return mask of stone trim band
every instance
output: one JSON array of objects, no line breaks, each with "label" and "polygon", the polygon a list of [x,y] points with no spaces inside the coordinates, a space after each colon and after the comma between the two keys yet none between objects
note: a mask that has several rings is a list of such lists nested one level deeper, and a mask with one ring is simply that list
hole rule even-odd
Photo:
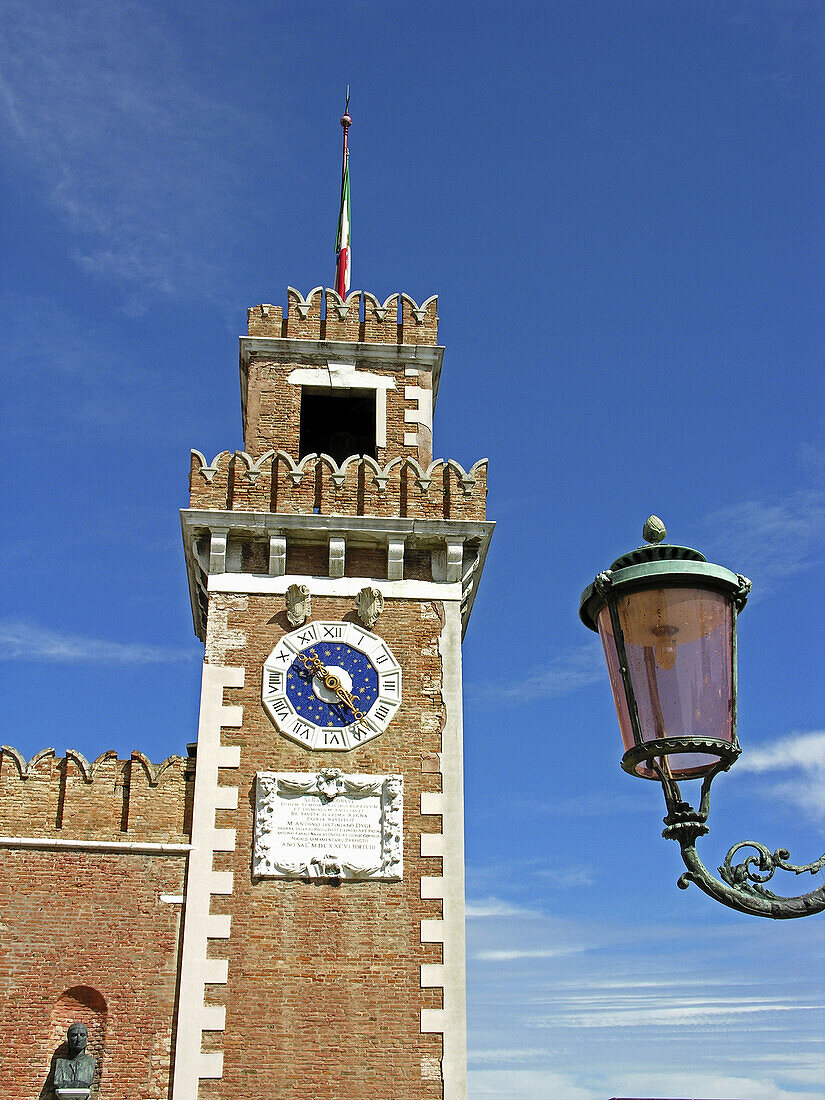
[{"label": "stone trim band", "polygon": [[191,844],[179,843],[112,841],[100,841],[71,838],[27,837],[8,837],[0,836],[0,847],[9,849],[76,850],[125,854],[146,854],[151,855],[186,856],[193,848]]}]

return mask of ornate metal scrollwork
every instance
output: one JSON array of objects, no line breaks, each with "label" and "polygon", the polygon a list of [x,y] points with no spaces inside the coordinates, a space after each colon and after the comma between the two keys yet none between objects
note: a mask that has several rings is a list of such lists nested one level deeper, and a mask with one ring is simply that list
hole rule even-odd
[{"label": "ornate metal scrollwork", "polygon": [[612,575],[610,570],[604,570],[597,575],[594,581],[594,587],[597,593],[607,602],[609,594],[612,585]]},{"label": "ornate metal scrollwork", "polygon": [[[825,885],[807,894],[791,897],[776,895],[764,886],[779,869],[798,875],[806,873],[815,874],[825,867],[825,853],[816,861],[806,865],[791,864],[789,850],[779,848],[772,852],[766,846],[754,841],[743,841],[730,848],[719,871],[720,879],[716,878],[703,863],[695,849],[696,839],[708,832],[707,821],[709,810],[710,786],[715,775],[724,768],[722,764],[703,780],[699,809],[683,800],[676,782],[660,774],[668,812],[663,837],[678,842],[687,871],[678,879],[678,886],[685,890],[692,882],[709,896],[733,909],[749,914],[781,919],[788,919],[825,911]],[[733,863],[734,855],[743,848],[753,848],[755,853],[737,863]]]},{"label": "ornate metal scrollwork", "polygon": [[748,599],[752,586],[752,581],[741,574],[737,574],[739,586],[733,597],[733,602],[737,612],[738,613],[742,611]]},{"label": "ornate metal scrollwork", "polygon": [[[727,884],[764,897],[774,898],[778,896],[765,888],[764,884],[770,880],[777,869],[791,872],[797,875],[806,873],[815,874],[825,867],[825,853],[816,861],[806,865],[797,865],[789,863],[790,853],[787,849],[778,849],[772,852],[759,842],[745,841],[737,844],[728,851],[723,864],[719,869],[719,873]],[[733,855],[743,848],[752,848],[757,852],[736,865],[732,863]]]}]

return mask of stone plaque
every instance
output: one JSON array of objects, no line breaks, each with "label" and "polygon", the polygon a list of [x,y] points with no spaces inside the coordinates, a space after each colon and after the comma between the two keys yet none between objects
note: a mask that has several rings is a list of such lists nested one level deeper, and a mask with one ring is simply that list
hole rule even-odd
[{"label": "stone plaque", "polygon": [[256,778],[256,805],[253,874],[259,877],[313,878],[396,881],[402,879],[403,778],[399,775],[344,774],[338,769],[325,769],[317,773],[290,773],[258,772]]}]

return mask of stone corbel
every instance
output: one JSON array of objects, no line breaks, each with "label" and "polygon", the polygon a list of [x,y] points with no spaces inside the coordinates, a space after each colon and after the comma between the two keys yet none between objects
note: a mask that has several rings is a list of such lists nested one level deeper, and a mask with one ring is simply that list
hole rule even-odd
[{"label": "stone corbel", "polygon": [[226,557],[228,534],[228,528],[222,528],[216,527],[210,529],[210,547],[209,570],[209,574],[222,573],[226,572]]},{"label": "stone corbel", "polygon": [[286,571],[286,537],[282,534],[271,534],[269,541],[269,564],[268,571],[270,576],[283,576]]},{"label": "stone corbel", "polygon": [[285,602],[287,619],[295,627],[302,625],[311,613],[311,600],[310,591],[307,585],[292,584],[287,589],[285,595]]},{"label": "stone corbel", "polygon": [[344,576],[345,569],[346,541],[344,537],[340,536],[331,536],[329,542],[329,576],[332,578],[340,578]]},{"label": "stone corbel", "polygon": [[402,580],[404,572],[404,563],[405,539],[390,539],[388,542],[388,560],[387,575],[389,580]]},{"label": "stone corbel", "polygon": [[377,588],[367,586],[361,589],[356,597],[354,607],[359,617],[368,629],[372,627],[384,609],[384,596]]},{"label": "stone corbel", "polygon": [[447,583],[461,582],[462,576],[463,554],[463,540],[461,541],[448,541],[446,548],[446,574],[445,579]]}]

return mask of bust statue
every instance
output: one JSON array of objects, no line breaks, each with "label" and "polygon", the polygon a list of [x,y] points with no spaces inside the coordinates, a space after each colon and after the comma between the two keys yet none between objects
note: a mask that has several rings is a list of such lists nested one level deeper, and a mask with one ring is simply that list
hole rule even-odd
[{"label": "bust statue", "polygon": [[95,1058],[86,1052],[88,1034],[86,1025],[74,1022],[69,1028],[67,1034],[67,1057],[59,1057],[55,1059],[54,1070],[54,1087],[58,1094],[64,1089],[73,1090],[73,1094],[78,1095],[74,1090],[85,1090],[87,1094],[93,1082],[95,1067]]}]

